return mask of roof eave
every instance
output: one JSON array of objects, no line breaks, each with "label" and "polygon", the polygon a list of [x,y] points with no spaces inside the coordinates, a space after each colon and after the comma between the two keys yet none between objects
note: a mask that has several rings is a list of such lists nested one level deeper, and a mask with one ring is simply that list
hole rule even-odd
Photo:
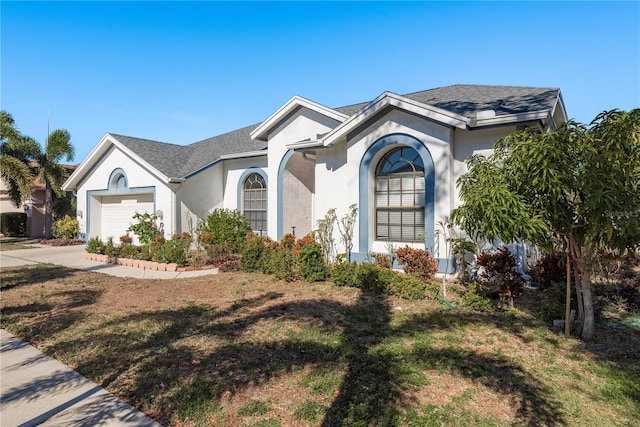
[{"label": "roof eave", "polygon": [[225,154],[220,156],[219,159],[224,160],[237,159],[257,157],[266,156],[267,152],[264,150],[257,150],[255,151],[236,153]]},{"label": "roof eave", "polygon": [[108,133],[106,133],[92,150],[63,184],[61,188],[65,191],[72,191],[77,189],[77,186],[83,176],[90,170],[95,161],[107,151],[110,143],[114,143],[110,139],[115,139]]},{"label": "roof eave", "polygon": [[549,110],[542,110],[536,111],[503,115],[499,115],[494,117],[479,119],[469,119],[469,128],[478,128],[490,126],[498,126],[539,120],[544,121],[548,121],[550,112]]}]

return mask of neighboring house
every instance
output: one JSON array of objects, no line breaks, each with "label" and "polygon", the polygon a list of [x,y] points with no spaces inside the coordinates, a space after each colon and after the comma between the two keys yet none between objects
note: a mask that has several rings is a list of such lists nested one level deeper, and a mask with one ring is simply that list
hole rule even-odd
[{"label": "neighboring house", "polygon": [[445,242],[436,243],[436,224],[459,203],[456,181],[466,170],[465,159],[475,153],[489,153],[496,140],[526,126],[554,129],[567,118],[560,90],[552,88],[469,85],[455,85],[402,95],[385,91],[370,102],[338,108],[331,108],[295,95],[263,122],[185,146],[107,133],[64,185],[64,189],[76,191],[81,230],[87,237],[118,238],[126,232],[136,212],[158,213],[165,237],[188,230],[189,216],[195,222],[216,208],[238,209],[250,220],[253,229],[278,240],[293,229],[298,237],[310,232],[330,208],[336,208],[338,217],[347,213],[349,204],[357,204],[359,211],[354,236],[353,259],[364,259],[372,252],[384,252],[388,242],[439,251],[435,255],[444,266]]},{"label": "neighboring house", "polygon": [[[0,180],[0,212],[24,212],[27,216],[27,236],[30,238],[40,238],[44,237],[45,199],[46,186],[34,177],[34,190],[30,198],[22,201],[21,206],[16,206],[9,196],[7,183],[3,180]],[[38,163],[30,161],[29,166],[35,176],[38,172]],[[70,175],[78,165],[63,165]]]}]

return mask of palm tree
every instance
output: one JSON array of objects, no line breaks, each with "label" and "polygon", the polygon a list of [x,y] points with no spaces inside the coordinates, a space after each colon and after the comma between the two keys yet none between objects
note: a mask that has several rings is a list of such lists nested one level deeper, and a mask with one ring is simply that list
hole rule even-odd
[{"label": "palm tree", "polygon": [[31,138],[23,135],[20,132],[15,126],[15,122],[11,114],[3,110],[0,113],[0,173],[1,177],[9,186],[8,190],[10,198],[18,208],[22,201],[31,198],[34,187],[32,171],[29,167],[28,162],[37,149],[39,150],[38,144]]},{"label": "palm tree", "polygon": [[45,238],[51,238],[52,212],[53,192],[60,196],[64,196],[64,192],[61,187],[67,177],[65,168],[58,163],[64,158],[67,161],[72,161],[74,157],[74,148],[70,141],[70,133],[64,129],[56,129],[48,135],[44,152],[36,143],[38,150],[31,155],[38,164],[38,180],[45,185]]}]

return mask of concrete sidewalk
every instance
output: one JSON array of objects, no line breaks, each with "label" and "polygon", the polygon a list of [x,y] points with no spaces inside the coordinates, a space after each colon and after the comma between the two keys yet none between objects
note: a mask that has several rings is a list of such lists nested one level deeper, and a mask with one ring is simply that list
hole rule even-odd
[{"label": "concrete sidewalk", "polygon": [[203,276],[217,273],[218,269],[211,269],[195,271],[173,272],[150,270],[86,260],[83,256],[85,249],[84,245],[66,246],[52,246],[33,243],[32,248],[6,251],[0,251],[0,268],[43,263],[48,263],[65,266],[71,268],[97,272],[119,277],[127,277],[147,279],[171,279]]},{"label": "concrete sidewalk", "polygon": [[52,426],[105,426],[109,427],[124,426],[138,426],[161,427],[160,424],[61,363],[45,355],[35,348],[20,340],[4,330],[0,328],[0,425],[4,427]]}]

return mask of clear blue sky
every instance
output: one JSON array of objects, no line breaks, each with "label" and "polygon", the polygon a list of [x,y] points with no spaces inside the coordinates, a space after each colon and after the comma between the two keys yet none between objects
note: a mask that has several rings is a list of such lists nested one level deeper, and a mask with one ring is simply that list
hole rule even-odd
[{"label": "clear blue sky", "polygon": [[640,108],[640,2],[320,2],[231,2],[14,2],[1,1],[1,108],[12,114],[22,132],[44,143],[50,111],[50,127],[70,130],[76,150],[76,162],[82,161],[107,131],[184,145],[264,120],[296,93],[332,108],[370,100],[387,90],[400,94],[459,83],[561,87],[569,117],[587,123],[603,110]]}]

